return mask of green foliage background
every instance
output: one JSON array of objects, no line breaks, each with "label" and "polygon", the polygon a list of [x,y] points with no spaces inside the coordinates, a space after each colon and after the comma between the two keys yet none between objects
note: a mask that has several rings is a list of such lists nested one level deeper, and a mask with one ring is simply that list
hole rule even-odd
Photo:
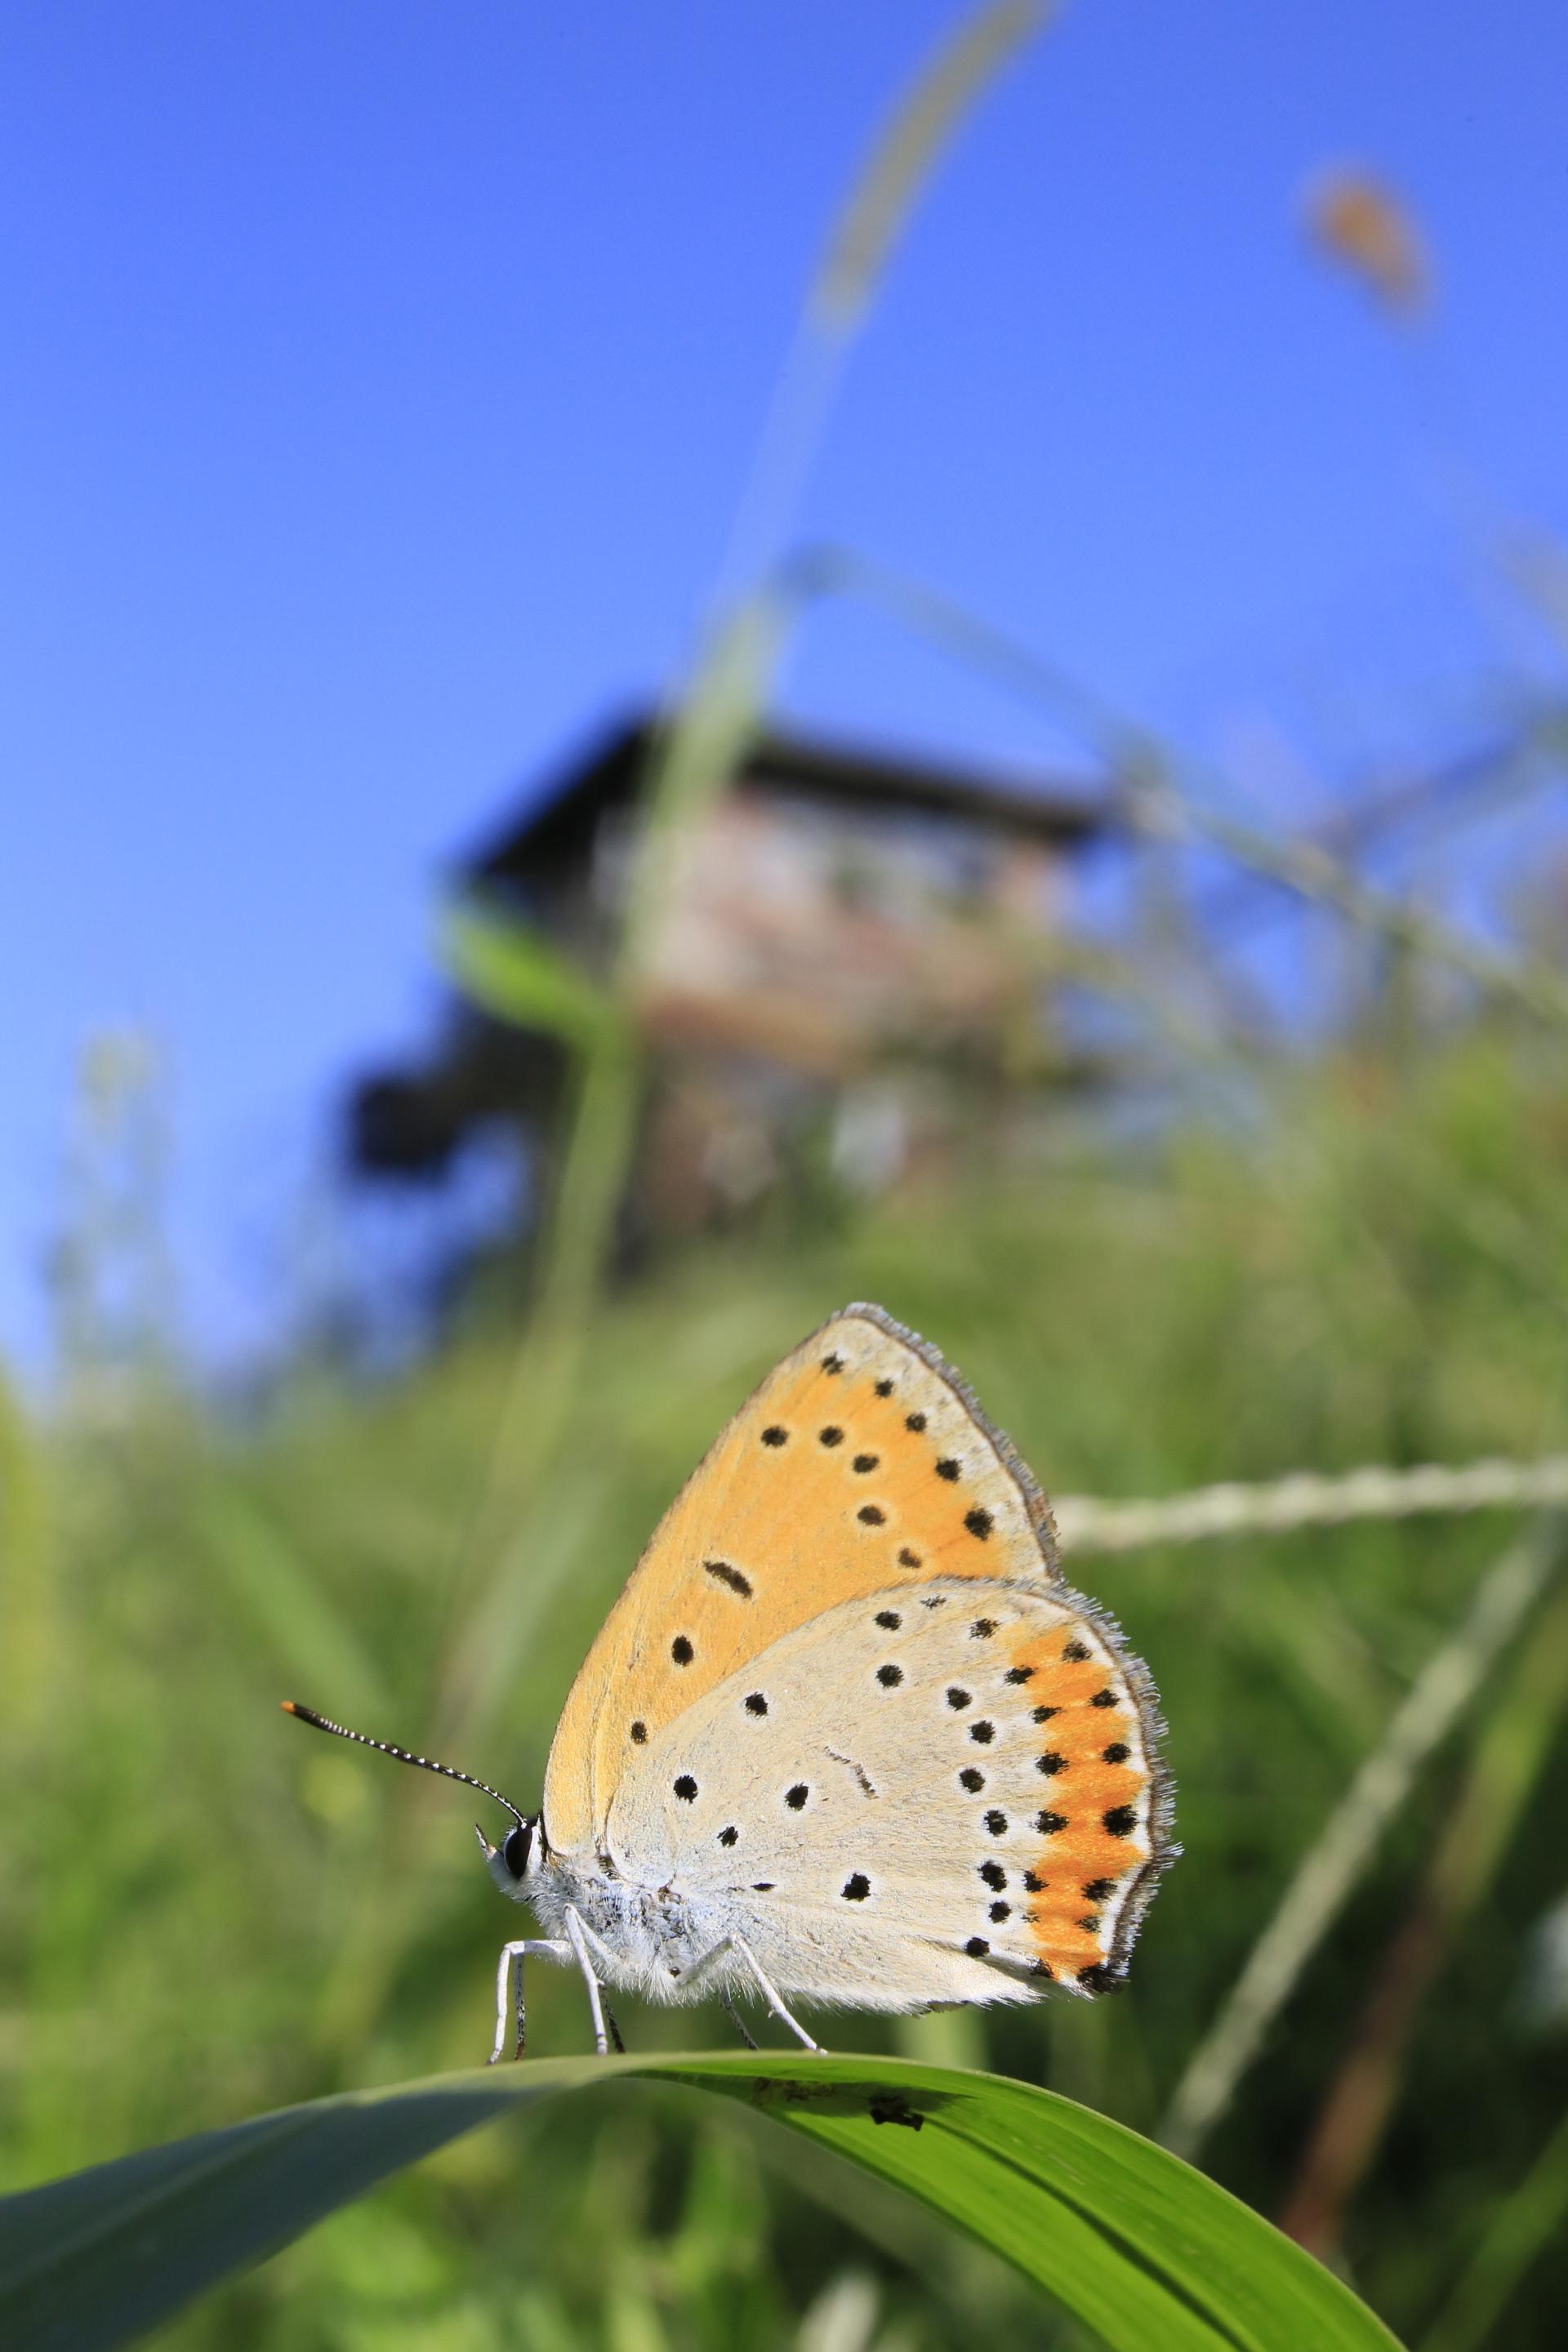
[{"label": "green foliage background", "polygon": [[[1250,1123],[1188,1118],[1153,1141],[1070,1141],[1026,1180],[960,1171],[944,1190],[868,1209],[808,1192],[751,1229],[665,1262],[595,1309],[565,1435],[516,1494],[497,1436],[551,1412],[496,1297],[443,1357],[373,1393],[301,1363],[249,1425],[235,1426],[149,1374],[48,1439],[5,1416],[0,1768],[8,1795],[0,1979],[5,2188],[310,2094],[472,2063],[488,2045],[494,1951],[513,1923],[479,1869],[463,1794],[308,1737],[275,1711],[293,1695],[396,1738],[457,1741],[456,1759],[529,1801],[570,1675],[658,1513],[732,1407],[782,1349],[850,1296],[876,1297],[957,1360],[1050,1489],[1133,1496],[1292,1470],[1533,1453],[1561,1443],[1568,1277],[1568,1120],[1554,1052],[1479,1030],[1395,1061],[1371,1046],[1274,1076]],[[165,2339],[186,2347],[683,2347],[812,2343],[1018,2347],[1079,2341],[998,2264],[880,2189],[707,2104],[626,2088],[464,2140],[196,2310]],[[994,2018],[834,2021],[835,2046],[987,2063],[1150,2130],[1293,1867],[1510,1529],[1495,1513],[1086,1560],[1081,1580],[1121,1615],[1164,1694],[1185,1854],[1156,1902],[1123,1997]],[[1387,2133],[1345,2216],[1342,2258],[1357,2288],[1412,2342],[1440,2319],[1473,2255],[1506,2227],[1563,2113],[1568,2043],[1521,1997],[1528,1937],[1563,1887],[1568,1758],[1552,1714],[1522,1803],[1418,2013]],[[1377,1970],[1426,1884],[1483,1743],[1521,1700],[1510,1658],[1428,1773],[1215,2135],[1205,2159],[1247,2201],[1278,2214]],[[1491,2338],[1526,2351],[1557,2342],[1568,2268],[1537,2229]],[[542,1969],[532,1982],[540,2054],[584,2046],[580,1988]],[[728,2044],[723,2013],[639,2012],[621,2015],[635,2050]]]}]

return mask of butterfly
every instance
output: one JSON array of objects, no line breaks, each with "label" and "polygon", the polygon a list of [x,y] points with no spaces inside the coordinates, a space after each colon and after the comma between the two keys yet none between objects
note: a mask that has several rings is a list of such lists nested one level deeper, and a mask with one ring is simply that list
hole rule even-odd
[{"label": "butterfly", "polygon": [[285,1702],[304,1721],[483,1790],[513,1817],[498,1846],[478,1832],[489,1874],[505,1895],[531,1906],[544,1935],[507,1942],[499,1961],[493,2061],[524,2048],[523,1962],[545,1958],[581,1971],[599,2052],[622,2045],[604,1992],[626,1989],[661,2004],[721,1997],[748,2041],[734,1999],[760,1999],[808,2050],[818,2047],[788,2003],[891,2011],[1034,2000],[1053,1988],[1090,1997],[1120,1984],[1158,1877],[1177,1853],[1152,1678],[1108,1616],[1063,1580],[1049,1507],[1027,1469],[937,1350],[871,1304],[847,1307],[784,1359],[735,1415],[665,1515],[572,1685],[549,1754],[541,1811],[529,1815],[484,1781]]}]

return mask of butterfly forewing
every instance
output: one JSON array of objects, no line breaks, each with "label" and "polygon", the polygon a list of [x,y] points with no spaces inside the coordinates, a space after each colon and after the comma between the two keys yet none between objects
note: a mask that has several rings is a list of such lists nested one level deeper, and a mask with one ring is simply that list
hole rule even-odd
[{"label": "butterfly forewing", "polygon": [[1047,1588],[1058,1582],[1049,1511],[1022,1465],[941,1358],[873,1307],[848,1307],[784,1360],[731,1421],[662,1520],[574,1683],[552,1744],[543,1796],[546,1833],[556,1853],[589,1857],[601,1850],[612,1795],[637,1752],[745,1661],[850,1598],[944,1577],[1007,1578]]},{"label": "butterfly forewing", "polygon": [[1026,2000],[1050,1983],[1095,1991],[1119,1978],[1160,1856],[1161,1793],[1146,1738],[1142,1696],[1105,1632],[1067,1597],[994,1580],[944,1577],[854,1599],[784,1638],[672,1720],[635,1758],[620,1780],[608,1818],[608,1857],[622,1876],[718,1907],[741,1931],[785,1996],[894,2010],[943,2000]]}]

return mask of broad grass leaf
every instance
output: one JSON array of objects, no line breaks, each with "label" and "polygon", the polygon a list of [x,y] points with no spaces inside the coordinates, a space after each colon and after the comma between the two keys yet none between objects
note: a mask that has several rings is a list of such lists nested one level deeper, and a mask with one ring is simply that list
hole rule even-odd
[{"label": "broad grass leaf", "polygon": [[901,2188],[1010,2262],[1121,2352],[1275,2352],[1289,2343],[1324,2352],[1386,2352],[1395,2340],[1337,2279],[1215,2183],[1135,2134],[1060,2096],[1018,2082],[882,2058],[737,2053],[642,2060],[559,2059],[324,2099],[128,2157],[0,2202],[0,2339],[39,2352],[105,2352],[153,2326],[229,2273],[272,2252],[381,2179],[489,2118],[563,2093],[634,2078],[721,2093]]}]

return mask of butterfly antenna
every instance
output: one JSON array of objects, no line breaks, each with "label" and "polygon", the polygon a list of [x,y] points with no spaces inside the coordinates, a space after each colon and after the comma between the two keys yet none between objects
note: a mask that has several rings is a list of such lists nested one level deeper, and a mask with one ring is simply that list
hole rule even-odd
[{"label": "butterfly antenna", "polygon": [[369,1747],[403,1762],[468,1785],[492,1798],[510,1813],[519,1826],[531,1827],[530,1818],[495,1788],[467,1773],[445,1764],[414,1753],[403,1748],[353,1730],[298,1703],[280,1701],[282,1711],[334,1736]]}]

